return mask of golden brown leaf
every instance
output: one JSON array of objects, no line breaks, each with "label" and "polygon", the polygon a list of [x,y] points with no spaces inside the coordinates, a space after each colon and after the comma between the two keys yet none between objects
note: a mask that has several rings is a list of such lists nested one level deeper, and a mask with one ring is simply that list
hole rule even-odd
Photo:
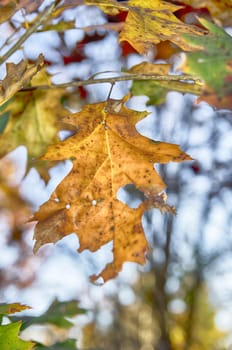
[{"label": "golden brown leaf", "polygon": [[20,61],[18,64],[10,63],[6,64],[7,73],[5,78],[0,82],[0,106],[13,96],[16,92],[29,83],[32,77],[42,68],[43,64],[43,56],[40,54],[34,64],[29,65],[27,61],[25,60]]},{"label": "golden brown leaf", "polygon": [[49,160],[59,160],[70,159],[74,162],[72,170],[56,189],[49,201],[44,204],[34,216],[34,220],[38,220],[35,231],[35,252],[44,244],[54,242],[73,232],[78,235],[80,246],[79,251],[86,249],[95,251],[108,242],[113,241],[113,248],[114,260],[97,276],[93,276],[93,280],[101,276],[107,280],[117,275],[125,261],[133,261],[139,263],[144,263],[147,249],[147,242],[142,230],[141,219],[146,205],[142,203],[137,209],[129,208],[117,199],[117,192],[119,188],[128,184],[133,184],[149,198],[150,194],[159,194],[166,186],[153,167],[154,162],[165,163],[171,161],[179,162],[191,158],[181,151],[177,145],[159,142],[155,142],[140,135],[135,128],[134,124],[146,116],[148,112],[138,112],[127,109],[122,103],[125,101],[111,100],[107,102],[84,106],[83,111],[65,118],[65,122],[76,126],[77,133],[66,140],[50,146],[43,158]]},{"label": "golden brown leaf", "polygon": [[120,34],[119,39],[121,41],[126,41],[141,54],[146,54],[151,49],[153,49],[154,44],[158,44],[159,42],[168,40],[175,44],[184,50],[192,50],[191,44],[187,43],[181,35],[184,33],[199,35],[203,33],[199,28],[191,25],[187,25],[178,19],[173,13],[182,7],[160,0],[131,0],[119,3],[113,0],[109,2],[105,0],[86,0],[86,5],[96,5],[101,8],[104,12],[111,14],[113,10],[121,10],[128,11],[124,26]]}]

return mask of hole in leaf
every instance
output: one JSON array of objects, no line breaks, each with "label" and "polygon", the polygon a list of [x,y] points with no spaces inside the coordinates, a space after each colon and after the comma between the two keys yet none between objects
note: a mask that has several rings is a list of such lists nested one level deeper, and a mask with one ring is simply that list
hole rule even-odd
[{"label": "hole in leaf", "polygon": [[66,130],[62,130],[58,132],[58,135],[61,141],[63,141],[70,137],[74,135],[75,133],[74,131]]},{"label": "hole in leaf", "polygon": [[143,193],[134,186],[136,185],[130,184],[120,188],[117,193],[117,198],[121,201],[129,206],[129,207],[134,208],[138,208],[141,203],[141,202],[145,200],[145,197]]}]

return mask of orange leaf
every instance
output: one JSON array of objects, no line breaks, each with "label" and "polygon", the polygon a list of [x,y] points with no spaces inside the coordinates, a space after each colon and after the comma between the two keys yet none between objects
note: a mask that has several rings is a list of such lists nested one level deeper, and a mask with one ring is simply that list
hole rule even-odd
[{"label": "orange leaf", "polygon": [[31,309],[31,307],[29,306],[18,303],[15,303],[11,304],[0,304],[0,314],[3,315],[7,315],[16,313],[20,312],[24,310]]},{"label": "orange leaf", "polygon": [[141,264],[145,262],[145,255],[148,245],[141,226],[141,218],[147,207],[146,200],[136,209],[129,208],[117,199],[117,192],[119,188],[128,184],[134,184],[147,198],[150,206],[153,200],[166,186],[153,167],[154,162],[165,163],[171,161],[179,162],[191,158],[181,151],[177,145],[153,141],[139,134],[135,128],[134,124],[146,116],[148,112],[139,112],[127,109],[122,103],[125,101],[111,100],[107,102],[84,106],[83,111],[65,118],[65,122],[76,126],[78,132],[66,140],[50,146],[43,158],[49,160],[59,160],[70,159],[74,161],[72,170],[56,189],[49,201],[44,204],[35,215],[33,219],[38,220],[35,231],[35,252],[44,244],[54,242],[71,233],[76,231],[80,244],[79,252],[85,249],[95,251],[108,242],[113,241],[113,262],[107,266],[99,276],[93,276],[93,280],[101,276],[105,281],[117,275],[125,261],[133,261]]}]

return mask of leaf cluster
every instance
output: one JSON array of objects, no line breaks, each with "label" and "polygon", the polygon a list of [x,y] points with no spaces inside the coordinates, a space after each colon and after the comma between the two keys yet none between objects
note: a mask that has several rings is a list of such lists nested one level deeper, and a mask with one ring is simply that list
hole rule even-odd
[{"label": "leaf cluster", "polygon": [[65,349],[76,349],[76,339],[67,339],[61,342],[57,342],[49,346],[41,343],[21,340],[20,333],[32,325],[55,325],[57,328],[56,332],[60,329],[70,329],[74,323],[67,319],[80,314],[86,313],[86,310],[79,308],[76,301],[60,302],[57,300],[54,301],[46,312],[42,315],[38,317],[24,316],[25,317],[15,316],[11,316],[12,314],[19,313],[30,308],[31,307],[19,303],[9,304],[0,304],[0,315],[2,320],[3,316],[7,316],[10,320],[10,323],[6,324],[0,324],[0,341],[1,349],[6,350],[27,350],[52,349],[56,350]]},{"label": "leaf cluster", "polygon": [[[41,1],[31,3],[27,1],[5,1],[1,4],[0,23],[8,22],[15,34],[17,34],[13,17],[15,11],[35,12],[35,18],[31,21],[23,20],[24,34],[20,35],[13,45],[9,45],[9,37],[5,42],[5,52],[0,58],[0,63],[5,64],[6,74],[0,85],[0,150],[1,158],[21,144],[26,146],[28,151],[28,168],[34,166],[47,181],[48,169],[59,161],[72,160],[73,168],[66,178],[60,183],[50,198],[34,215],[33,219],[38,222],[35,229],[35,252],[45,243],[54,243],[66,235],[75,232],[79,238],[80,246],[79,251],[86,249],[94,252],[106,243],[113,241],[113,260],[98,274],[91,277],[94,282],[100,276],[106,281],[116,276],[125,262],[130,261],[143,264],[148,250],[148,244],[142,228],[141,219],[145,211],[152,208],[157,208],[163,212],[175,212],[174,208],[166,203],[165,184],[154,168],[154,163],[180,162],[192,159],[176,145],[146,138],[137,132],[136,123],[147,116],[147,112],[138,112],[127,108],[126,104],[130,94],[119,100],[110,99],[110,93],[106,101],[97,103],[87,103],[83,96],[86,92],[83,87],[87,85],[108,82],[113,86],[118,81],[134,81],[130,90],[133,95],[142,94],[148,95],[150,104],[157,104],[163,102],[168,91],[172,90],[199,95],[198,101],[204,100],[219,108],[231,108],[231,93],[232,39],[219,24],[228,23],[226,12],[231,10],[231,5],[224,0],[220,6],[216,1],[204,1],[204,5],[208,10],[206,18],[200,18],[193,24],[188,24],[181,14],[188,1],[183,1],[176,5],[171,1],[131,0],[120,3],[114,0],[85,0],[85,6],[96,6],[104,12],[112,30],[120,31],[118,41],[122,48],[125,43],[135,52],[141,55],[153,55],[151,62],[143,62],[129,69],[122,68],[117,77],[99,79],[95,76],[90,76],[85,79],[58,85],[53,84],[49,75],[45,69],[46,65],[42,53],[33,63],[25,59],[17,63],[9,62],[13,53],[17,52],[31,34],[53,30],[62,35],[67,30],[76,26],[73,21],[65,22],[63,15],[65,10],[79,6],[81,1],[56,1],[41,10]],[[132,208],[118,199],[117,194],[120,187],[133,184],[142,194],[144,199],[138,208]],[[70,88],[78,87],[84,106],[78,113],[67,112],[64,101],[76,95],[76,91],[66,91]],[[185,58],[177,70],[172,64],[172,57],[162,56],[161,44],[167,45],[167,52],[183,54]],[[60,130],[69,130],[73,134],[65,140],[58,139]],[[84,51],[69,58],[81,62],[85,54]],[[195,1],[192,5],[192,11],[202,10],[202,4]],[[102,24],[97,29],[108,30],[107,24]],[[156,60],[156,56],[163,59],[162,64]],[[94,28],[82,28],[85,33]],[[94,40],[100,40],[97,33]],[[213,3],[215,10],[210,10]]]}]

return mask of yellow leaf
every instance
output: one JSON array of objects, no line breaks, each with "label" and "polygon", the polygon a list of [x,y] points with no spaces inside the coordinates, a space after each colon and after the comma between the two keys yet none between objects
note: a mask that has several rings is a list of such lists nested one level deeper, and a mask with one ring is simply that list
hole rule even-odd
[{"label": "yellow leaf", "polygon": [[25,60],[20,61],[18,64],[11,63],[7,63],[6,66],[7,73],[5,78],[0,82],[0,106],[13,96],[15,93],[29,83],[32,77],[42,68],[43,64],[43,56],[39,55],[35,63],[29,65],[27,61]]},{"label": "yellow leaf", "polygon": [[124,9],[123,4],[121,7],[119,2],[118,4],[116,0],[85,0],[85,4],[88,5],[94,6],[98,6],[101,10],[110,15],[117,15],[120,11],[120,9]]},{"label": "yellow leaf", "polygon": [[130,0],[128,4],[129,13],[126,19],[125,25],[120,35],[120,41],[128,41],[139,53],[143,54],[152,49],[154,44],[157,44],[161,41],[169,40],[184,50],[190,51],[191,47],[181,36],[182,33],[201,34],[199,29],[191,25],[187,25],[179,20],[173,13],[174,12],[181,8],[181,7],[159,0]]},{"label": "yellow leaf", "polygon": [[187,43],[182,36],[183,33],[202,35],[203,32],[198,28],[194,26],[185,24],[176,17],[173,13],[182,7],[160,0],[131,0],[121,3],[111,0],[109,6],[107,1],[99,0],[88,0],[84,3],[88,5],[96,5],[102,9],[105,13],[111,13],[113,8],[123,11],[128,11],[124,26],[120,34],[119,39],[121,41],[126,41],[141,54],[145,54],[151,49],[153,49],[154,44],[158,44],[159,42],[168,40],[187,51],[192,49],[191,44]]},{"label": "yellow leaf", "polygon": [[[0,139],[0,156],[3,156],[10,151],[21,145],[27,146],[29,157],[37,157],[44,153],[48,144],[57,141],[57,132],[59,128],[58,121],[68,113],[62,106],[61,99],[65,91],[61,89],[53,89],[43,90],[37,89],[33,91],[21,92],[14,96],[5,110],[10,112],[10,119]],[[32,80],[32,86],[50,85],[50,80],[45,71],[40,71]]]},{"label": "yellow leaf", "polygon": [[[141,217],[153,200],[158,202],[155,195],[163,191],[165,185],[153,166],[153,162],[164,163],[171,161],[179,162],[191,158],[181,151],[177,145],[153,141],[140,135],[135,128],[134,124],[146,116],[148,112],[139,112],[127,109],[124,105],[124,101],[112,100],[107,102],[84,106],[83,111],[65,118],[65,122],[74,125],[77,130],[76,134],[63,141],[49,147],[43,159],[52,160],[72,159],[73,167],[71,171],[56,189],[49,201],[44,204],[34,216],[34,220],[38,220],[35,231],[35,252],[44,244],[54,242],[73,232],[78,235],[80,246],[79,251],[86,249],[95,251],[108,242],[113,241],[113,250],[114,260],[97,276],[92,276],[93,281],[101,275],[105,281],[117,275],[125,261],[133,261],[141,264],[145,262],[145,254],[148,248],[147,242],[141,226]],[[129,208],[117,199],[117,192],[119,188],[128,184],[133,184],[143,192],[149,204],[145,201],[136,209]]]},{"label": "yellow leaf", "polygon": [[151,74],[164,75],[168,75],[170,70],[171,66],[170,64],[153,64],[145,61],[132,67],[129,71],[131,73]]}]

